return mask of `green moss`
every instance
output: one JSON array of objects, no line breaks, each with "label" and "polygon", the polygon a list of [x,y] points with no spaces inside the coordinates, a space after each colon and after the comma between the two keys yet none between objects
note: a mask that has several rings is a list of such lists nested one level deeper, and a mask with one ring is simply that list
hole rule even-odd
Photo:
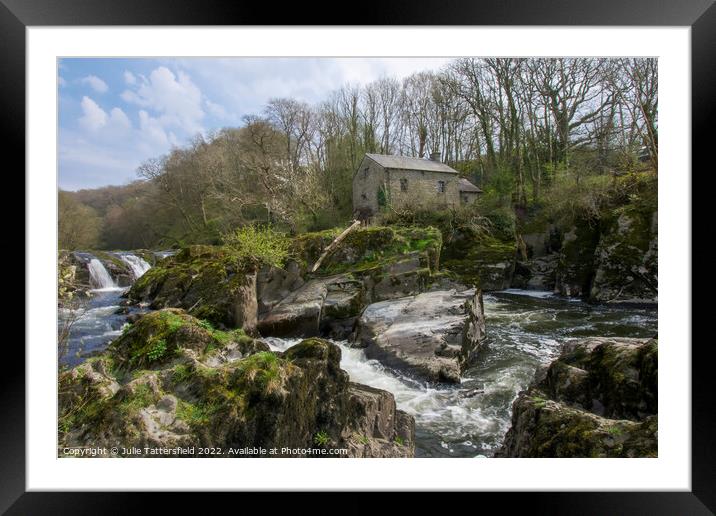
[{"label": "green moss", "polygon": [[275,393],[281,388],[285,362],[277,357],[276,353],[270,352],[259,352],[240,361],[234,372],[233,383],[240,391],[247,391],[262,397]]},{"label": "green moss", "polygon": [[370,439],[366,436],[361,434],[357,434],[355,437],[355,438],[360,444],[365,445],[369,444],[370,443]]},{"label": "green moss", "polygon": [[[326,258],[318,272],[321,275],[330,275],[348,272],[364,272],[391,264],[410,253],[416,252],[425,253],[431,268],[437,271],[442,241],[441,231],[433,227],[404,227],[372,226],[357,229],[347,235],[339,247],[330,256]],[[292,247],[293,255],[307,266],[312,265],[341,230],[337,229],[301,235],[295,238]]]},{"label": "green moss", "polygon": [[133,392],[129,394],[117,404],[116,409],[125,416],[133,414],[137,412],[141,409],[147,407],[155,402],[155,398],[150,386],[145,384],[141,384],[134,387]]},{"label": "green moss", "polygon": [[255,268],[256,264],[243,259],[230,249],[214,246],[191,246],[181,250],[176,256],[167,258],[153,267],[133,284],[127,295],[133,301],[151,301],[152,308],[160,308],[168,306],[191,309],[191,314],[214,325],[230,327],[235,326],[233,301],[238,291],[247,285],[247,277]]},{"label": "green moss", "polygon": [[183,348],[188,348],[205,354],[224,347],[233,342],[245,347],[254,341],[241,330],[225,331],[215,329],[208,323],[200,321],[178,309],[166,309],[146,314],[109,346],[110,355],[114,358],[118,369],[131,370],[138,370],[156,367],[179,356]]},{"label": "green moss", "polygon": [[623,434],[623,430],[621,427],[617,426],[612,426],[607,429],[609,434],[615,436],[619,436]]},{"label": "green moss", "polygon": [[179,400],[177,405],[176,416],[181,420],[187,423],[192,427],[199,428],[203,427],[209,424],[212,417],[219,409],[218,405],[203,403],[190,403],[183,400]]},{"label": "green moss", "polygon": [[506,263],[509,270],[515,259],[517,248],[514,240],[507,242],[491,236],[478,234],[470,230],[462,230],[453,234],[451,240],[445,243],[442,254],[442,263],[443,267],[454,273],[459,280],[467,284],[478,286],[486,290],[491,290],[504,288],[505,274],[494,266]]},{"label": "green moss", "polygon": [[304,340],[298,344],[289,348],[284,354],[284,358],[288,360],[311,359],[319,359],[324,360],[328,359],[335,348],[331,344],[324,340],[317,338],[310,338]]},{"label": "green moss", "polygon": [[102,251],[94,250],[91,254],[104,263],[110,263],[117,268],[121,270],[126,272],[127,274],[131,274],[131,268],[123,261],[117,256],[106,251]]},{"label": "green moss", "polygon": [[177,364],[172,370],[172,379],[173,383],[178,384],[184,383],[192,377],[194,373],[193,368],[186,364]]}]

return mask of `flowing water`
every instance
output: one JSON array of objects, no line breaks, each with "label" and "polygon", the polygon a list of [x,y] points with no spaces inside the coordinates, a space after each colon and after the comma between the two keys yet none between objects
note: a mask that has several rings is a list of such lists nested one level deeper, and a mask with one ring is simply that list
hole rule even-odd
[{"label": "flowing water", "polygon": [[[589,336],[651,337],[657,331],[657,314],[655,309],[602,307],[556,297],[548,292],[510,290],[484,295],[488,347],[464,376],[461,384],[438,386],[422,383],[386,368],[377,361],[366,359],[362,350],[350,348],[346,341],[333,341],[342,348],[342,366],[354,381],[392,392],[395,396],[398,407],[416,417],[416,457],[489,457],[496,451],[510,425],[511,405],[519,391],[527,387],[538,367],[551,361],[558,356],[563,342],[570,338]],[[274,350],[285,350],[301,339],[264,338]]]},{"label": "flowing water", "polygon": [[[109,343],[121,334],[128,314],[145,311],[140,307],[121,307],[122,295],[128,288],[118,286],[100,260],[88,253],[75,253],[86,264],[89,272],[92,289],[90,298],[83,300],[76,309],[60,309],[58,313],[58,333],[69,327],[69,333],[65,348],[59,359],[60,366],[74,367],[88,358],[103,351]],[[117,254],[132,268],[136,279],[151,267],[144,260],[129,253]]]},{"label": "flowing water", "polygon": [[[579,301],[556,297],[550,293],[510,289],[505,291],[486,294],[484,298],[487,332],[486,348],[458,385],[431,385],[417,381],[385,367],[376,360],[367,360],[362,350],[350,348],[346,341],[333,341],[342,348],[342,366],[354,381],[386,390],[394,394],[399,408],[413,415],[416,420],[416,457],[489,457],[496,451],[510,425],[511,405],[519,391],[527,387],[538,367],[551,361],[559,355],[562,343],[571,338],[594,336],[650,337],[657,333],[657,310],[648,308],[605,306],[595,306]],[[69,339],[68,351],[60,361],[67,366],[75,366],[90,356],[100,352],[121,333],[128,312],[143,311],[142,307],[121,307],[121,295],[126,289],[117,288],[100,261],[89,257],[87,261],[93,284],[98,288],[83,311],[74,313],[75,319]],[[269,338],[263,339],[275,350],[283,351],[301,340]],[[139,277],[149,268],[136,260],[135,276]],[[58,326],[68,319],[69,312],[60,312]]]},{"label": "flowing water", "polygon": [[118,255],[122,261],[123,261],[131,268],[135,282],[139,278],[151,268],[150,264],[140,257],[133,254],[125,253],[119,253]]},{"label": "flowing water", "polygon": [[88,264],[91,285],[97,290],[104,289],[109,290],[117,288],[117,286],[115,282],[100,260],[96,258],[92,257]]}]

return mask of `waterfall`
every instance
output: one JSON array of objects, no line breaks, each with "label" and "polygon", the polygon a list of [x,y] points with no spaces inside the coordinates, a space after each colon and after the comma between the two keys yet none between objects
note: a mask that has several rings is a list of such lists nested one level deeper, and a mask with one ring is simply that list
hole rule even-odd
[{"label": "waterfall", "polygon": [[121,260],[125,262],[131,268],[135,281],[139,278],[151,268],[150,264],[141,258],[133,254],[122,254],[120,256]]},{"label": "waterfall", "polygon": [[90,275],[91,285],[97,289],[110,289],[117,288],[117,286],[112,278],[100,260],[93,258],[88,262],[88,268]]}]

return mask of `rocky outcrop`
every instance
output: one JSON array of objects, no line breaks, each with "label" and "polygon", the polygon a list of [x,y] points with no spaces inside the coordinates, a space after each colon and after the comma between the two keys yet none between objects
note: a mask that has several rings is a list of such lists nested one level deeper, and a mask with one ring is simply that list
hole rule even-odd
[{"label": "rocky outcrop", "polygon": [[508,432],[498,456],[517,457],[648,457],[657,455],[657,404],[657,339],[592,338],[566,343],[560,357],[547,368],[537,372],[532,386],[526,391],[521,392],[513,404],[512,426]]},{"label": "rocky outcrop", "polygon": [[[408,255],[415,253],[420,256],[422,266],[436,272],[439,267],[442,238],[440,231],[432,227],[407,227],[371,226],[358,229],[348,234],[335,251],[326,257],[315,275],[327,276],[348,272],[356,273],[372,271],[402,261]],[[297,236],[292,243],[292,253],[307,266],[312,266],[341,230],[336,229],[313,233],[309,233]]]},{"label": "rocky outcrop", "polygon": [[556,281],[556,273],[559,260],[559,256],[555,254],[550,254],[523,261],[518,261],[515,266],[515,269],[511,284],[512,288],[519,288],[531,290],[547,290],[551,291],[555,289]]},{"label": "rocky outcrop", "polygon": [[409,228],[370,227],[354,230],[326,259],[315,275],[307,275],[304,271],[314,263],[333,239],[335,230],[300,235],[293,241],[293,252],[299,261],[290,263],[285,271],[270,270],[260,273],[258,286],[259,306],[259,330],[263,335],[282,336],[304,336],[327,335],[336,338],[347,338],[352,333],[356,318],[368,303],[414,295],[427,289],[439,263],[440,233],[432,228]]},{"label": "rocky outcrop", "polygon": [[391,393],[348,382],[348,374],[340,368],[340,347],[319,339],[305,340],[282,353],[270,352],[266,344],[249,337],[242,331],[223,332],[176,309],[166,309],[143,316],[102,354],[60,375],[59,451],[68,446],[118,447],[117,456],[154,456],[151,449],[183,447],[211,447],[220,456],[244,456],[230,451],[256,447],[276,451],[268,456],[321,456],[320,450],[343,448],[349,454],[324,456],[385,457],[412,457],[414,453],[414,419],[396,409]]},{"label": "rocky outcrop", "polygon": [[163,259],[159,265],[152,268],[134,283],[126,295],[133,303],[144,302],[154,309],[169,307],[176,307],[185,309],[192,315],[229,328],[241,327],[248,332],[252,332],[256,328],[258,312],[257,281],[257,273],[254,267],[238,260],[223,247],[197,245],[184,248],[174,256]]},{"label": "rocky outcrop", "polygon": [[57,267],[58,273],[58,301],[61,303],[67,303],[75,299],[89,296],[90,285],[89,280],[89,274],[84,264],[78,263],[71,252],[61,249],[58,253],[58,263]]},{"label": "rocky outcrop", "polygon": [[335,237],[334,230],[300,235],[292,241],[292,257],[283,268],[264,266],[257,271],[236,261],[228,249],[214,246],[191,246],[182,250],[175,256],[163,259],[136,282],[126,296],[134,303],[145,302],[152,308],[177,307],[186,309],[193,315],[227,327],[243,327],[247,332],[258,326],[261,334],[277,336],[314,336],[323,334],[345,339],[353,330],[353,324],[364,306],[371,302],[417,294],[428,289],[431,277],[438,269],[441,238],[439,231],[432,228],[410,228],[368,227],[355,230],[347,236],[333,253],[328,256],[315,274],[308,274],[307,270],[318,258]]},{"label": "rocky outcrop", "polygon": [[479,288],[484,291],[502,290],[510,287],[515,266],[515,261],[517,248],[514,240],[504,241],[491,236],[479,234],[468,228],[461,228],[453,231],[449,240],[445,241],[442,256],[443,267],[453,273],[458,281]]},{"label": "rocky outcrop", "polygon": [[444,382],[459,382],[461,374],[474,358],[482,346],[485,335],[485,325],[481,291],[472,290],[463,292],[443,291],[423,293],[416,296],[375,303],[366,307],[358,322],[354,346],[364,348],[367,357],[377,359],[389,366],[431,381]]},{"label": "rocky outcrop", "polygon": [[556,274],[556,282],[555,289],[559,294],[569,297],[588,297],[594,273],[594,256],[600,237],[600,232],[598,222],[587,220],[578,220],[569,228],[564,233]]},{"label": "rocky outcrop", "polygon": [[644,303],[657,303],[658,290],[658,212],[646,209],[637,205],[623,207],[615,212],[612,217],[604,222],[604,229],[595,253],[595,272],[590,291],[590,299],[595,302]]}]

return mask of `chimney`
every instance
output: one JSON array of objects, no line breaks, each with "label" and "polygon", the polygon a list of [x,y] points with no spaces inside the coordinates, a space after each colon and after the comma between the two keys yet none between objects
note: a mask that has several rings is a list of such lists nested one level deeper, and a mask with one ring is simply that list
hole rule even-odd
[{"label": "chimney", "polygon": [[430,155],[430,160],[433,161],[440,162],[441,160],[441,153],[439,152],[432,152]]}]

